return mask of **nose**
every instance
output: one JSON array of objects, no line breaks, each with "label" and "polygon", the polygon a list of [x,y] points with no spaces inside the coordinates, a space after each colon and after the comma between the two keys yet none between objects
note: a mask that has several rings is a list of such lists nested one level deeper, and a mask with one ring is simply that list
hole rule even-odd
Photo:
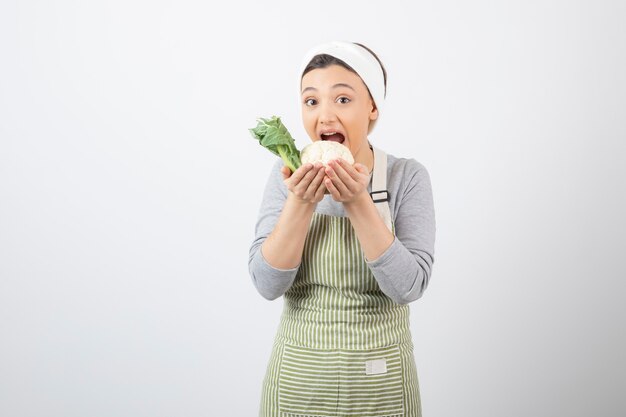
[{"label": "nose", "polygon": [[325,104],[320,104],[318,108],[319,110],[319,122],[322,124],[330,124],[336,121],[336,115],[331,105]]}]

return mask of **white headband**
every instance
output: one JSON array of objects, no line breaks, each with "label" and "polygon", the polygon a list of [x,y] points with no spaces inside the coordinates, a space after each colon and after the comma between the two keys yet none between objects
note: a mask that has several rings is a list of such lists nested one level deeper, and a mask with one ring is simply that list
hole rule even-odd
[{"label": "white headband", "polygon": [[[314,56],[321,54],[327,54],[339,59],[355,70],[369,90],[378,111],[378,118],[380,118],[381,110],[383,106],[385,97],[385,84],[383,71],[381,66],[377,59],[366,49],[352,42],[338,41],[333,41],[311,48],[305,55],[300,68],[298,83],[299,99],[302,75],[304,70]],[[373,129],[375,124],[378,119],[371,121],[368,133]]]}]

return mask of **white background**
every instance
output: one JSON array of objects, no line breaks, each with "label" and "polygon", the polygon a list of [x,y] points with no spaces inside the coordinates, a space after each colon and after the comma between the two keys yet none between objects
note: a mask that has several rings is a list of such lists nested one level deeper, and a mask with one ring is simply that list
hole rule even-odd
[{"label": "white background", "polygon": [[300,123],[296,86],[300,59],[310,46],[333,39],[358,41],[377,51],[389,73],[387,108],[370,141],[393,155],[417,159],[427,167],[432,180],[437,226],[435,261],[430,287],[410,308],[424,416],[569,416],[624,416],[625,332],[624,282],[626,149],[626,7],[624,1],[448,1],[396,2],[330,1],[261,3],[189,1],[66,1],[2,0],[0,14],[0,415],[9,417],[156,416],[257,416],[261,385],[282,307],[282,298],[269,303],[256,292],[248,273],[248,254],[264,185],[276,157],[256,144],[247,131],[259,116],[281,115],[300,148],[309,142]]}]

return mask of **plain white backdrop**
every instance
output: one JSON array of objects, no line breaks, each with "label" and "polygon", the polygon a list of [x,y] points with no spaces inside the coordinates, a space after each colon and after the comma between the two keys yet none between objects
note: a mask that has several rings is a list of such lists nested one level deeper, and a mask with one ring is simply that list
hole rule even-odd
[{"label": "plain white backdrop", "polygon": [[358,41],[375,50],[385,65],[389,75],[387,107],[370,141],[395,156],[415,158],[428,168],[433,187],[437,228],[435,264],[426,295],[411,305],[411,319],[424,416],[571,417],[624,415],[625,336],[626,134],[626,7],[624,1],[521,1],[317,2],[79,1],[2,0],[0,12],[0,415],[10,417],[56,417],[257,416],[262,382],[282,307],[282,298],[271,302],[258,295],[248,273],[248,253],[265,182],[276,157],[259,146],[247,131],[259,116],[280,115],[301,148],[309,141],[300,123],[296,86],[300,59],[310,46],[332,39]]}]

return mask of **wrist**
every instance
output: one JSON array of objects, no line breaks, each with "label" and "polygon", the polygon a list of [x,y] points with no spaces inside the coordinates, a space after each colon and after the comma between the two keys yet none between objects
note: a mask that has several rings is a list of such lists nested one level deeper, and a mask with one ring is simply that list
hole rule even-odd
[{"label": "wrist", "polygon": [[349,202],[344,202],[344,206],[346,210],[352,210],[356,208],[369,206],[368,205],[373,203],[370,195],[366,189]]},{"label": "wrist", "polygon": [[316,202],[312,202],[300,199],[294,193],[290,191],[288,195],[287,202],[293,206],[306,211],[308,210],[313,211],[315,208],[317,204]]}]

